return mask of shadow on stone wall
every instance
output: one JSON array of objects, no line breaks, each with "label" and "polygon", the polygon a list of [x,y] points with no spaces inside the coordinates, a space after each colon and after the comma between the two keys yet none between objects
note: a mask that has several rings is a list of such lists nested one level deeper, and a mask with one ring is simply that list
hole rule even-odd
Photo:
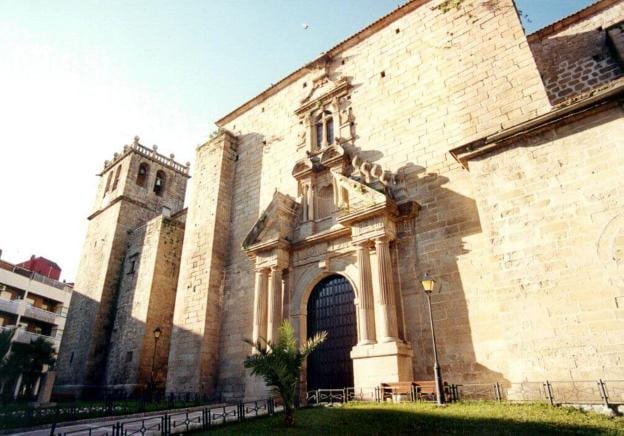
[{"label": "shadow on stone wall", "polygon": [[238,158],[236,165],[234,180],[234,192],[230,220],[231,226],[224,282],[222,288],[224,293],[223,297],[222,326],[219,342],[220,352],[216,377],[216,391],[220,393],[224,399],[241,399],[245,394],[246,388],[251,386],[251,391],[263,389],[259,380],[254,383],[243,366],[243,359],[249,352],[249,347],[242,339],[251,337],[253,318],[253,300],[255,275],[253,262],[241,251],[242,241],[262,212],[260,201],[260,190],[262,183],[263,158],[273,141],[266,140],[264,135],[256,133],[238,135]]},{"label": "shadow on stone wall", "polygon": [[[70,302],[70,306],[56,364],[57,375],[54,389],[53,396],[77,396],[82,389],[86,375],[88,355],[92,338],[93,327],[77,324],[83,313],[95,314],[99,312],[100,303],[74,290]],[[95,321],[93,316],[91,322]]]},{"label": "shadow on stone wall", "polygon": [[[119,395],[139,394],[149,390],[153,381],[155,391],[164,392],[166,380],[170,333],[166,331],[166,320],[162,320],[162,334],[155,352],[153,336],[147,334],[145,341],[141,341],[137,347],[129,347],[119,343],[114,333],[113,338],[105,347],[94,350],[96,353],[105,355],[108,365],[99,367],[100,377],[95,379],[84,378],[87,373],[87,358],[91,331],[78,324],[74,323],[68,318],[56,365],[57,373],[53,393],[53,400],[102,398],[107,392]],[[127,317],[116,325],[113,333],[122,328],[139,336],[145,335],[146,323],[133,317]],[[78,310],[88,310],[97,311],[99,306],[98,302],[78,292],[73,292],[71,303]],[[190,337],[199,343],[202,338],[188,331]],[[133,293],[134,289],[123,289],[123,291]],[[153,375],[152,380],[152,357],[154,358]],[[128,349],[132,352],[129,358]],[[129,296],[131,301],[134,296]]]},{"label": "shadow on stone wall", "polygon": [[[462,274],[459,267],[459,258],[471,253],[470,247],[465,240],[469,236],[482,233],[477,206],[474,200],[445,187],[450,179],[435,173],[427,173],[424,167],[409,163],[399,169],[399,173],[405,175],[410,197],[421,205],[422,209],[410,229],[412,233],[399,234],[398,247],[399,270],[398,277],[403,294],[407,334],[414,351],[414,379],[433,379],[433,365],[432,342],[426,298],[420,281],[425,272],[429,272],[439,284],[432,297],[432,309],[438,347],[438,353],[444,379],[450,383],[471,383],[497,381],[505,383],[501,373],[492,370],[480,364],[476,358]],[[473,269],[478,272],[480,265],[472,265]],[[484,263],[487,259],[477,259],[476,261]],[[477,256],[472,256],[471,263],[475,262]]]},{"label": "shadow on stone wall", "polygon": [[550,36],[542,40],[529,38],[530,46],[551,104],[557,104],[568,98],[601,86],[618,77],[622,76],[624,72],[617,59],[614,49],[608,39],[606,30],[600,28],[569,35]]}]

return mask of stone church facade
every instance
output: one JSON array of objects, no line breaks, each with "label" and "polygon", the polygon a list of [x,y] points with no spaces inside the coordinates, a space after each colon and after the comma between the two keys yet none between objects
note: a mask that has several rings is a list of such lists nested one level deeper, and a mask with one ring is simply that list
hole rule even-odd
[{"label": "stone church facade", "polygon": [[505,384],[548,379],[624,379],[624,0],[604,0],[526,37],[512,0],[470,1],[446,12],[434,1],[413,0],[324,53],[218,121],[218,134],[197,149],[189,208],[182,208],[189,168],[135,142],[105,165],[84,248],[58,364],[57,395],[79,395],[106,386],[135,392],[151,384],[168,392],[220,393],[226,398],[259,397],[265,388],[245,371],[242,361],[253,350],[242,339],[274,338],[281,321],[289,319],[301,341],[320,328],[329,331],[328,348],[309,362],[301,386],[371,388],[382,382],[431,379],[433,363],[428,315],[420,279],[428,271],[439,285],[432,299],[442,374],[451,383],[498,381]]}]

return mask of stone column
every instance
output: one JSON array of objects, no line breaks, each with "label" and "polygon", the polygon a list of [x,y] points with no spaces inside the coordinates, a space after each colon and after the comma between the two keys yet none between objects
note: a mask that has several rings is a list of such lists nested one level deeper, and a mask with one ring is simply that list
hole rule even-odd
[{"label": "stone column", "polygon": [[285,268],[282,274],[283,285],[282,290],[281,313],[282,313],[281,317],[282,321],[285,320],[289,320],[290,314],[290,300],[293,287],[293,267]]},{"label": "stone column", "polygon": [[376,297],[376,303],[380,311],[380,324],[377,331],[379,340],[383,342],[397,341],[397,322],[394,285],[394,277],[392,265],[391,255],[387,238],[380,238],[375,240],[376,253],[378,262],[378,276],[379,280],[378,293]]},{"label": "stone column", "polygon": [[309,216],[308,205],[309,201],[308,192],[309,188],[307,184],[302,185],[302,222],[305,222],[309,220]]},{"label": "stone column", "polygon": [[306,198],[308,211],[307,210],[308,216],[308,220],[312,220],[316,219],[316,214],[314,200],[314,192],[315,186],[311,184],[306,186],[308,186],[308,189],[306,190],[307,196],[307,200]]},{"label": "stone column", "polygon": [[370,344],[375,342],[375,319],[371,268],[369,248],[369,241],[357,245],[357,264],[359,272],[359,277],[358,288],[360,293],[359,298],[358,312],[359,342],[360,345]]},{"label": "stone column", "polygon": [[254,301],[252,341],[256,344],[258,340],[261,337],[266,339],[267,333],[267,293],[268,269],[265,268],[256,270]]},{"label": "stone column", "polygon": [[282,301],[282,269],[278,266],[272,266],[269,277],[268,296],[268,306],[267,329],[267,341],[273,341],[277,340],[278,334],[278,330],[282,321],[281,317],[282,311],[281,305]]}]

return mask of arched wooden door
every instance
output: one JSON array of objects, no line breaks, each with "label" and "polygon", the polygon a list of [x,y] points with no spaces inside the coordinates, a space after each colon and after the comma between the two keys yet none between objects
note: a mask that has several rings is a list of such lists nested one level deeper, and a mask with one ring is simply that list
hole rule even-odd
[{"label": "arched wooden door", "polygon": [[357,333],[355,307],[354,302],[355,294],[348,280],[338,275],[332,275],[322,280],[314,287],[307,304],[307,336],[312,337],[316,332],[327,331],[327,340],[307,358],[307,390],[349,387],[353,386],[353,367],[350,355],[351,349],[357,342]]}]

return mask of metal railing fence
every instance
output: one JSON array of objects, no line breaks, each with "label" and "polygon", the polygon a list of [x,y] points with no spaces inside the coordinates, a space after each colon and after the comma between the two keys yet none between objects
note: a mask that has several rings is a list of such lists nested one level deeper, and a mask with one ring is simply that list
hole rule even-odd
[{"label": "metal railing fence", "polygon": [[[558,381],[548,380],[541,382],[527,382],[504,384],[499,382],[455,384],[445,385],[445,399],[450,402],[466,400],[476,401],[543,402],[556,406],[563,405],[603,405],[608,407],[620,405],[624,405],[624,380],[600,380],[574,380]],[[350,387],[341,389],[319,389],[306,392],[306,400],[309,405],[345,403],[351,401],[382,401],[393,398],[385,392],[383,387],[376,387],[365,390]],[[428,396],[420,396],[414,387],[408,392],[397,396],[404,401],[435,401]]]},{"label": "metal railing fence", "polygon": [[4,407],[0,412],[0,429],[22,426],[30,426],[103,417],[129,415],[129,414],[195,407],[223,402],[221,398],[193,393],[181,393],[165,395],[161,392],[146,392],[130,395],[120,390],[103,390],[89,401],[60,402],[53,406],[47,407],[15,407],[13,402],[3,402]]},{"label": "metal railing fence", "polygon": [[[155,413],[151,416],[131,417],[124,418],[115,415],[116,410],[102,409],[112,415],[104,415],[108,420],[98,425],[94,423],[64,422],[62,418],[67,417],[60,414],[60,409],[54,408],[49,411],[54,419],[49,434],[53,436],[81,435],[108,436],[160,435],[164,436],[198,430],[202,430],[232,422],[238,422],[257,417],[274,415],[280,408],[279,402],[272,398],[266,399],[215,405],[210,405],[187,408],[183,410],[166,410],[161,413]],[[81,407],[77,407],[70,416],[79,419]],[[24,419],[28,420],[30,416],[25,416]]]},{"label": "metal railing fence", "polygon": [[624,380],[546,380],[542,382],[523,382],[504,385],[498,382],[487,384],[463,384],[451,385],[454,400],[490,400],[520,402],[546,402],[552,405],[601,405],[610,406],[624,404]]}]

